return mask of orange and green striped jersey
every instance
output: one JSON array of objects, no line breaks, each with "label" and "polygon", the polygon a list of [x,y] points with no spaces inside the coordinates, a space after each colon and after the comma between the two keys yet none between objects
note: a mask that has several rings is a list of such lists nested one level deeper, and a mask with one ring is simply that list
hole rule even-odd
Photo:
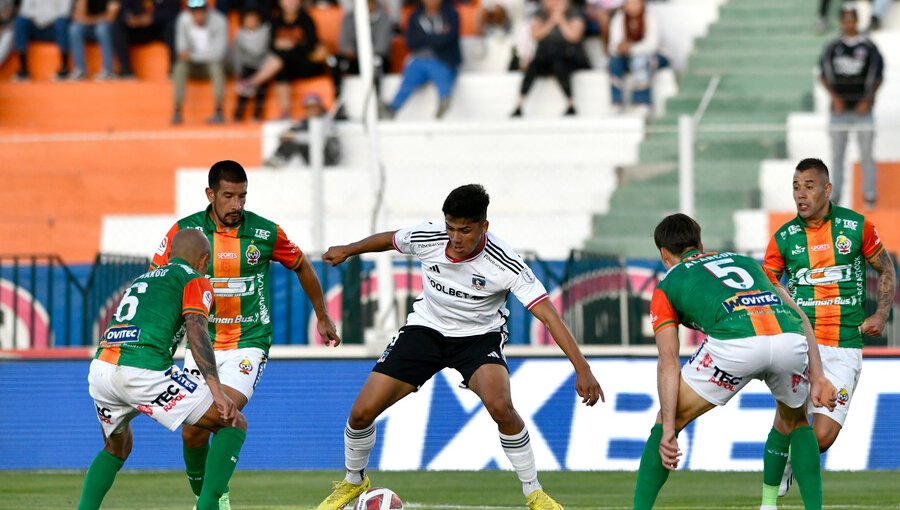
[{"label": "orange and green striped jersey", "polygon": [[820,227],[811,227],[798,216],[777,230],[767,248],[764,265],[778,277],[787,274],[787,289],[812,322],[819,345],[862,348],[863,340],[859,328],[865,317],[866,262],[880,255],[884,248],[873,224],[854,211],[831,204],[831,208]]},{"label": "orange and green striped jersey", "polygon": [[210,282],[183,260],[175,258],[168,263],[139,276],[125,292],[108,327],[102,337],[94,358],[111,363],[153,370],[165,370],[173,366],[173,355],[184,334],[184,316],[188,314],[198,314],[208,317],[213,298],[213,290]]},{"label": "orange and green striped jersey", "polygon": [[681,324],[704,333],[718,340],[724,340],[789,333],[803,334],[802,321],[799,313],[783,302],[777,291],[775,277],[752,258],[731,252],[712,252],[704,253],[695,250],[687,252],[681,262],[671,268],[655,289],[651,301],[651,317],[654,333]]},{"label": "orange and green striped jersey", "polygon": [[298,270],[304,255],[276,223],[244,210],[242,225],[230,231],[220,231],[210,216],[211,206],[207,209],[179,220],[169,231],[154,256],[151,267],[160,266],[167,261],[172,238],[179,230],[195,227],[206,235],[212,248],[211,260],[208,272],[215,294],[215,309],[209,323],[209,333],[216,350],[229,350],[237,348],[256,347],[267,352],[272,343],[271,306],[269,276],[270,262],[275,261],[292,270]]}]

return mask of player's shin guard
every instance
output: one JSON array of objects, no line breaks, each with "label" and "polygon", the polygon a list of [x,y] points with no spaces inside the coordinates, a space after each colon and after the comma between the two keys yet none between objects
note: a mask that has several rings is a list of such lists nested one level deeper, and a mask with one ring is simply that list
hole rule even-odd
[{"label": "player's shin guard", "polygon": [[764,475],[762,497],[762,505],[775,507],[777,503],[777,492],[787,463],[790,440],[789,436],[784,435],[779,432],[773,427],[769,433],[764,452]]},{"label": "player's shin guard", "polygon": [[364,477],[362,473],[368,464],[371,451],[374,447],[376,439],[376,428],[374,422],[367,427],[361,430],[353,429],[348,423],[345,428],[345,465],[347,470],[346,481],[353,484],[358,485],[362,482]]},{"label": "player's shin guard", "polygon": [[111,454],[105,450],[101,450],[91,464],[85,478],[81,497],[78,506],[78,510],[95,510],[99,509],[106,494],[111,487],[119,470],[125,461]]},{"label": "player's shin guard", "polygon": [[183,447],[183,456],[185,464],[185,471],[192,490],[195,496],[199,496],[202,490],[207,458],[210,446],[206,444],[197,448]]},{"label": "player's shin guard", "polygon": [[806,510],[821,510],[823,502],[823,494],[820,464],[820,455],[819,448],[813,428],[809,426],[803,426],[794,430],[790,435],[790,457],[794,475],[800,490],[803,503]]},{"label": "player's shin guard", "polygon": [[634,492],[634,510],[648,510],[652,508],[661,489],[668,477],[670,471],[663,466],[659,452],[659,447],[661,442],[662,424],[657,424],[651,429],[651,433],[646,443],[642,454]]},{"label": "player's shin guard", "polygon": [[242,446],[246,437],[246,432],[236,427],[226,427],[219,430],[215,435],[210,446],[202,491],[197,502],[197,510],[218,510],[220,497],[227,491],[228,484],[236,466]]},{"label": "player's shin guard", "polygon": [[533,492],[542,488],[538,480],[534,456],[527,428],[524,427],[519,433],[512,435],[499,434],[502,448],[513,466],[522,484],[523,493],[526,498]]}]

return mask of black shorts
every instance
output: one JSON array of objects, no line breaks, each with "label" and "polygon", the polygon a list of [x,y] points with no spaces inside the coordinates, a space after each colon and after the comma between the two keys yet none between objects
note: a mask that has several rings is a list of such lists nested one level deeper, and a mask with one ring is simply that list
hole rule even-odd
[{"label": "black shorts", "polygon": [[433,376],[444,368],[448,367],[456,369],[463,377],[462,383],[465,387],[477,369],[484,364],[499,364],[508,369],[502,349],[507,339],[505,332],[491,332],[480,335],[464,337],[447,337],[435,330],[422,326],[404,326],[393,339],[375,365],[372,371],[384,374],[419,388]]}]

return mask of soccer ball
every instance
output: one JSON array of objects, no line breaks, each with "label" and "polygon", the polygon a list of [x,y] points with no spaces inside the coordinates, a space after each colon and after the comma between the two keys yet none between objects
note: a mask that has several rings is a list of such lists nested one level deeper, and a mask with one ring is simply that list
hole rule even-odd
[{"label": "soccer ball", "polygon": [[354,510],[403,510],[403,504],[399,497],[392,490],[385,488],[373,488],[360,495],[354,507]]}]

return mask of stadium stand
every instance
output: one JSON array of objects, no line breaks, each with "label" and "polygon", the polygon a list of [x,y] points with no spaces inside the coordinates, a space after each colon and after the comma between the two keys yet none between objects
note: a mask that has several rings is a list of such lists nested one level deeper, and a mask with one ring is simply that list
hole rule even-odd
[{"label": "stadium stand", "polygon": [[810,107],[812,88],[811,70],[827,38],[813,34],[808,6],[795,2],[733,0],[720,6],[718,21],[710,25],[708,34],[697,41],[681,79],[679,94],[666,103],[666,116],[649,125],[647,137],[641,146],[640,163],[666,167],[671,171],[622,186],[613,195],[610,214],[595,218],[593,238],[586,243],[588,248],[624,253],[629,256],[651,256],[656,252],[646,236],[661,215],[677,210],[677,116],[695,112],[711,79],[720,76],[719,85],[699,126],[695,148],[695,162],[697,218],[704,227],[704,239],[709,246],[728,247],[733,245],[734,234],[732,216],[735,210],[753,207],[758,204],[758,181],[760,161],[786,157],[785,134],[777,130],[769,132],[746,129],[759,124],[784,125],[789,113]]},{"label": "stadium stand", "polygon": [[[827,131],[829,100],[827,93],[819,82],[813,66],[806,66],[809,70],[803,78],[814,87],[810,111],[797,111],[789,113],[786,124],[786,158],[762,160],[759,174],[760,208],[741,209],[734,212],[734,244],[737,249],[758,254],[763,253],[772,232],[794,214],[795,207],[790,193],[791,179],[796,162],[806,157],[819,157],[831,166],[831,146]],[[887,246],[900,246],[900,206],[900,146],[896,142],[900,129],[897,119],[900,91],[900,75],[896,53],[890,49],[900,47],[900,8],[893,7],[889,11],[882,29],[869,36],[881,49],[885,62],[885,79],[879,91],[874,110],[876,129],[874,149],[878,170],[877,188],[880,195],[878,208],[866,212],[861,197],[861,172],[858,162],[859,154],[854,135],[850,136],[847,152],[852,178],[848,179],[847,188],[842,204],[863,212],[878,226],[880,234]],[[868,3],[858,3],[861,20],[868,20]]]}]

